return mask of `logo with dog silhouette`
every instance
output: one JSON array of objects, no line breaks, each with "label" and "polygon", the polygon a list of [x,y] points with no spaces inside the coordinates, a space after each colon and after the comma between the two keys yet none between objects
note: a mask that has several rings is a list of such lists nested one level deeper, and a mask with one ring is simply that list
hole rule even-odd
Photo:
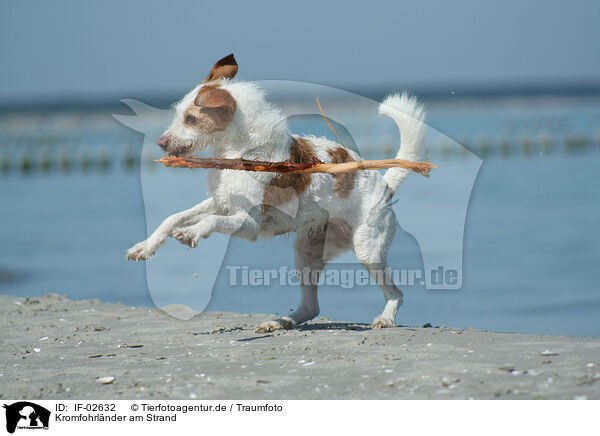
[{"label": "logo with dog silhouette", "polygon": [[6,419],[6,429],[10,434],[14,433],[16,429],[41,429],[48,430],[50,417],[51,412],[45,408],[32,402],[21,401],[8,405],[4,404]]}]

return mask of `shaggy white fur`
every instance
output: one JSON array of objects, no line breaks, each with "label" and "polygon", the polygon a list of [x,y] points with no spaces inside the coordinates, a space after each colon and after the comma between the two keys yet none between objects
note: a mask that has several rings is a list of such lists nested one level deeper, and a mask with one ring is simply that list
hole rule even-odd
[{"label": "shaggy white fur", "polygon": [[[353,250],[360,261],[381,286],[386,300],[384,311],[373,321],[376,328],[395,326],[395,317],[402,300],[402,292],[381,273],[387,266],[386,256],[395,231],[395,218],[390,206],[392,195],[410,172],[399,168],[387,170],[384,176],[372,170],[355,173],[349,194],[342,196],[334,189],[335,178],[327,174],[313,174],[305,191],[286,196],[287,200],[263,211],[264,191],[276,174],[227,170],[209,170],[208,177],[210,198],[190,209],[167,218],[148,239],[129,249],[126,258],[135,260],[148,259],[170,236],[192,247],[215,231],[253,241],[260,237],[268,238],[285,233],[295,233],[296,269],[320,273],[327,261],[345,251]],[[187,150],[185,154],[190,155],[207,147],[213,147],[217,157],[275,161],[289,160],[293,137],[280,110],[267,101],[262,90],[252,83],[220,79],[217,84],[232,96],[236,103],[235,113],[224,130],[208,134],[187,125],[184,121],[186,111],[194,101],[204,83],[194,88],[176,104],[174,119],[165,133],[170,139],[169,146]],[[401,130],[402,142],[397,158],[415,160],[422,158],[425,127],[425,109],[416,99],[405,93],[390,96],[380,105],[379,112],[392,118]],[[301,301],[297,310],[287,317],[266,322],[257,327],[258,332],[292,328],[319,315],[317,284],[300,278]],[[325,138],[307,137],[314,155],[324,162],[331,162],[330,151],[338,150],[343,146]],[[359,156],[351,150],[346,150],[353,159],[360,160]]]}]

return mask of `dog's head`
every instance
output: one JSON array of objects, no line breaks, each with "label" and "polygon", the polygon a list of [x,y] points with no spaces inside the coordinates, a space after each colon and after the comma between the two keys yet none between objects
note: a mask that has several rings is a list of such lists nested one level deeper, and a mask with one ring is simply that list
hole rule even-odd
[{"label": "dog's head", "polygon": [[189,154],[220,142],[227,142],[238,133],[235,124],[237,102],[228,88],[230,84],[229,80],[237,74],[238,66],[232,53],[217,62],[203,82],[187,94],[175,106],[175,116],[170,126],[159,139],[157,143],[167,154],[180,156]]}]

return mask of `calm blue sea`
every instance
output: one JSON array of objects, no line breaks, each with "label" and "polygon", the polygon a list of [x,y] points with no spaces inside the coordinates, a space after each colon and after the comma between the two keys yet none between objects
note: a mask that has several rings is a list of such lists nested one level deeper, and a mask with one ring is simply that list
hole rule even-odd
[{"label": "calm blue sea", "polygon": [[[455,291],[430,291],[421,286],[405,287],[405,303],[396,319],[402,325],[441,325],[487,329],[497,331],[596,336],[600,335],[600,150],[597,130],[600,126],[600,102],[587,100],[516,101],[489,103],[436,104],[431,108],[430,125],[457,141],[466,144],[484,160],[471,195],[465,228],[463,289]],[[125,165],[109,141],[118,142],[119,150],[131,150],[136,160],[142,138],[104,114],[81,121],[81,115],[63,115],[60,119],[36,115],[37,134],[28,131],[22,115],[3,115],[0,126],[0,156],[5,156],[0,181],[0,294],[34,296],[56,291],[77,300],[91,298],[134,305],[153,305],[147,288],[144,263],[125,262],[124,252],[128,247],[146,237],[146,222],[139,167]],[[229,286],[229,272],[222,268],[207,310],[287,314],[297,303],[300,291],[294,287],[262,286],[257,287]],[[321,315],[334,319],[369,322],[381,311],[384,304],[380,289],[370,286],[349,289],[323,285],[320,292]],[[279,268],[282,264],[293,268],[292,239],[277,239],[255,243],[231,239],[223,264]],[[413,237],[399,228],[389,256],[393,268],[423,268],[418,245]],[[61,170],[55,161],[46,172],[38,162],[43,154],[67,156],[74,149],[72,162]],[[90,155],[106,149],[109,162],[104,170],[93,161],[87,169],[85,149],[89,145]],[[430,158],[447,167],[460,167],[462,157],[451,153]],[[298,133],[323,132],[322,120],[304,121]],[[44,125],[61,124],[57,138],[45,140]],[[29,154],[33,157],[30,171],[23,171]],[[390,131],[370,131],[370,136],[390,135]],[[66,149],[61,134],[71,142]],[[9,162],[17,161],[20,167],[10,167]]]}]

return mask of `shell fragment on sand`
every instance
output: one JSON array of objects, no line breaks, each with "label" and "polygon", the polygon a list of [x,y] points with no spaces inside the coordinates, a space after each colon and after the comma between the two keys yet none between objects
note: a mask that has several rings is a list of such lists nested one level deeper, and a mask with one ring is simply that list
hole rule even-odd
[{"label": "shell fragment on sand", "polygon": [[97,379],[96,380],[97,383],[104,384],[111,384],[115,381],[115,377],[111,376],[107,376],[105,377],[101,377]]}]

